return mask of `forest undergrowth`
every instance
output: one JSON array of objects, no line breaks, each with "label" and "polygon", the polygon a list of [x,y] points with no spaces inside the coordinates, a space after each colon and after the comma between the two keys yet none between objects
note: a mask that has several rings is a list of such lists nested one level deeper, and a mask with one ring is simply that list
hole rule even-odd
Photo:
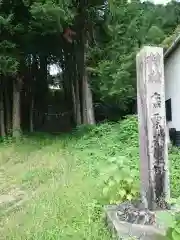
[{"label": "forest undergrowth", "polygon": [[[130,116],[125,119],[117,123],[105,123],[94,126],[82,126],[71,133],[67,135],[55,136],[40,134],[32,136],[24,137],[19,141],[15,143],[9,139],[3,141],[0,146],[0,228],[1,234],[0,239],[27,239],[40,240],[61,239],[66,240],[70,239],[77,240],[81,239],[90,240],[110,240],[111,236],[104,223],[103,205],[118,202],[129,200],[139,195],[139,156],[138,137],[137,118],[134,116]],[[172,147],[169,151],[170,172],[171,180],[171,192],[173,197],[178,197],[180,182],[179,172],[180,168],[179,160],[180,154],[179,150]]]}]

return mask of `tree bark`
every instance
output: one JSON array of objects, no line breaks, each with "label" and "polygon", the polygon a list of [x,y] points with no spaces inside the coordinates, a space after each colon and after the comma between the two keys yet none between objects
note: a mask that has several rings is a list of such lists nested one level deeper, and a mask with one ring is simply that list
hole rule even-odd
[{"label": "tree bark", "polygon": [[75,93],[76,105],[76,123],[77,125],[81,125],[82,124],[81,115],[81,105],[79,93],[79,83],[77,79],[76,80],[76,89]]},{"label": "tree bark", "polygon": [[84,95],[86,106],[85,105],[86,110],[86,118],[87,124],[95,124],[94,110],[92,97],[92,93],[87,79],[87,75],[85,75],[83,80],[84,82],[84,87],[85,97]]},{"label": "tree bark", "polygon": [[91,124],[91,125],[95,124],[94,109],[93,107],[92,94],[87,78],[87,75],[85,71],[85,75],[83,79],[83,123],[86,124]]},{"label": "tree bark", "polygon": [[71,84],[72,88],[71,86],[72,90],[72,94],[73,106],[73,116],[75,121],[76,119],[76,100],[75,91],[73,83]]},{"label": "tree bark", "polygon": [[81,125],[82,121],[81,120],[81,108],[80,104],[79,91],[78,81],[76,79],[75,85],[76,83],[76,87],[75,88],[72,82],[72,91],[73,105],[73,109],[74,119],[77,126],[80,125]]},{"label": "tree bark", "polygon": [[21,125],[20,117],[21,119],[20,114],[20,93],[21,85],[21,81],[18,77],[17,81],[16,78],[13,82],[13,123],[12,136],[17,139],[20,137],[21,133],[21,128],[20,123]]},{"label": "tree bark", "polygon": [[82,35],[82,43],[81,48],[82,48],[81,52],[82,56],[81,55],[82,61],[82,68],[83,68],[81,73],[82,91],[82,96],[81,94],[82,100],[82,112],[83,124],[95,124],[95,120],[94,113],[92,95],[91,90],[89,86],[87,73],[86,66],[87,62],[86,61],[86,54],[88,46],[87,34],[84,30],[84,35]]},{"label": "tree bark", "polygon": [[1,137],[5,137],[6,136],[5,129],[5,121],[4,118],[5,120],[4,115],[4,105],[3,100],[4,100],[3,96],[3,92],[1,89],[0,98],[0,127]]},{"label": "tree bark", "polygon": [[34,112],[35,108],[37,111],[38,107],[38,92],[37,85],[38,87],[40,86],[36,84],[39,84],[39,74],[38,63],[37,56],[35,55],[33,55],[33,60],[31,68],[31,83],[30,87],[31,97],[30,96],[31,100],[30,101],[34,100],[33,101],[33,110],[34,114],[33,115],[33,119],[31,119],[31,112],[32,102],[30,102],[30,114],[29,118],[30,118],[29,128],[30,132],[32,129],[32,125],[31,125],[33,122],[33,132],[36,128],[38,124],[39,116],[38,117],[37,112],[38,111]]},{"label": "tree bark", "polygon": [[6,132],[8,135],[11,134],[12,130],[12,118],[11,114],[12,116],[11,109],[12,109],[11,106],[10,101],[11,103],[10,98],[10,97],[8,85],[7,86],[6,84],[4,93],[5,105],[5,112],[6,112],[5,114],[6,118],[5,116],[6,122]]},{"label": "tree bark", "polygon": [[30,132],[33,132],[34,130],[34,121],[33,123],[34,117],[34,113],[33,115],[34,111],[34,100],[33,96],[31,96],[30,105],[29,122],[30,120]]},{"label": "tree bark", "polygon": [[87,106],[87,81],[85,76],[83,77],[82,88],[82,112],[83,120],[83,124],[88,124],[87,109],[88,111]]}]

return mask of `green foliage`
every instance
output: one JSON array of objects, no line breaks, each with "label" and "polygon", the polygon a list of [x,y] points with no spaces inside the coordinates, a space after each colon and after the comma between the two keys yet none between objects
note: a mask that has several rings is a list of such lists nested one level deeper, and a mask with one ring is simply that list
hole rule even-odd
[{"label": "green foliage", "polygon": [[[9,142],[5,142],[0,145],[0,166],[4,174],[0,181],[0,192],[6,192],[13,186],[22,187],[24,191],[28,192],[29,199],[28,203],[21,207],[21,211],[16,211],[9,214],[9,222],[6,221],[7,216],[3,215],[1,229],[3,235],[7,239],[60,239],[84,239],[110,240],[112,237],[105,229],[102,219],[103,205],[112,202],[118,202],[137,197],[139,193],[139,154],[138,139],[137,116],[129,116],[125,119],[117,123],[106,123],[95,126],[82,126],[70,135],[64,135],[56,137],[39,135],[23,138],[19,143]],[[170,172],[172,196],[175,197],[179,195],[179,188],[180,184],[179,173],[180,169],[179,158],[179,149],[173,147],[169,153],[171,167]],[[169,228],[169,240],[176,240],[179,233],[179,219],[175,216],[167,214],[159,216],[160,221]],[[179,200],[172,203],[179,204]]]},{"label": "green foliage", "polygon": [[[117,123],[105,123],[94,126],[84,127],[86,126],[79,127],[77,132],[76,132],[71,136],[71,140],[66,142],[65,146],[68,146],[68,149],[72,149],[73,153],[78,155],[86,162],[88,162],[90,170],[94,174],[102,171],[102,169],[107,169],[108,172],[108,166],[110,166],[109,159],[113,158],[118,160],[121,155],[125,161],[125,169],[127,167],[134,170],[138,173],[137,177],[137,181],[139,181],[139,148],[138,125],[137,116],[127,116],[125,119]],[[179,164],[180,152],[178,148],[172,147],[174,148],[169,149],[169,160],[171,187],[171,196],[177,198],[179,195],[180,178],[179,176],[180,166]],[[112,174],[108,175],[107,173],[107,177],[111,177]],[[117,167],[116,165],[116,170],[118,173]],[[119,171],[119,176],[121,175]]]},{"label": "green foliage", "polygon": [[46,1],[45,3],[41,2],[35,2],[31,7],[32,20],[31,27],[31,31],[35,31],[35,33],[44,36],[55,33],[55,35],[59,33],[60,34],[63,30],[63,25],[68,24],[69,24],[71,19],[73,18],[73,14],[69,10],[67,4],[61,2],[58,4],[52,1]]},{"label": "green foliage", "polygon": [[[34,136],[25,138],[20,143],[4,144],[0,144],[0,167],[4,173],[2,178],[0,178],[0,190],[1,194],[7,194],[12,190],[11,196],[17,192],[16,187],[26,194],[23,204],[14,209],[11,203],[10,210],[8,206],[0,205],[1,233],[4,239],[14,239],[18,240],[23,239],[44,240],[55,239],[53,240],[63,239],[68,240],[72,239],[76,240],[83,239],[111,240],[110,234],[105,227],[101,218],[102,212],[102,207],[99,202],[101,190],[97,184],[97,176],[92,176],[87,161],[86,165],[83,160],[71,156],[68,149],[64,149],[63,143],[67,139],[45,135],[43,136],[38,134]],[[9,221],[6,221],[8,215]]]},{"label": "green foliage", "polygon": [[45,55],[52,58],[52,53],[59,56],[59,51],[57,51],[63,30],[64,27],[70,25],[74,16],[74,10],[69,8],[71,1],[61,1],[47,0],[45,1],[39,0],[31,2],[23,1],[11,3],[3,1],[0,5],[0,32],[1,36],[0,43],[0,74],[7,75],[13,75],[22,67],[19,63],[24,61],[31,54]]},{"label": "green foliage", "polygon": [[[47,135],[38,135],[22,138],[20,142],[4,142],[0,146],[0,166],[6,172],[0,183],[0,192],[6,192],[11,186],[18,186],[28,193],[29,201],[22,206],[21,211],[16,211],[9,214],[10,221],[6,224],[2,223],[2,234],[8,239],[42,239],[46,240],[51,239],[71,239],[84,239],[111,240],[110,233],[105,229],[102,217],[104,204],[111,200],[119,202],[132,197],[136,197],[138,192],[138,149],[137,145],[138,139],[136,136],[137,132],[137,118],[134,116],[130,116],[118,123],[106,123],[95,126],[81,126],[71,135],[66,135],[55,137]],[[119,192],[117,197],[115,191],[109,187],[109,194],[105,197],[102,192],[102,188],[107,186],[106,181],[110,184],[111,175],[115,179],[117,188]],[[132,182],[133,176],[119,180],[125,174],[130,173],[136,175],[136,181]],[[107,173],[107,177],[105,182],[102,174],[103,168]],[[5,220],[6,216],[1,212],[1,217]],[[123,198],[124,190],[127,194]],[[131,139],[133,134],[135,139]],[[58,225],[58,229],[53,227]],[[115,171],[112,170],[114,165]]]},{"label": "green foliage", "polygon": [[[166,235],[167,240],[179,240],[180,238],[180,212],[179,214],[178,210],[180,206],[180,198],[175,199],[177,200],[173,199],[173,204],[175,204],[175,209],[174,211],[172,210],[164,212],[161,212],[157,213],[158,223],[162,224],[167,230]],[[177,213],[176,211],[177,209]]]},{"label": "green foliage", "polygon": [[74,133],[74,138],[71,137],[71,142],[66,142],[68,149],[73,149],[71,150],[89,164],[90,171],[94,176],[99,175],[100,179],[98,184],[102,190],[102,198],[100,202],[104,204],[119,202],[137,197],[139,193],[139,173],[138,168],[139,154],[138,141],[137,116],[128,116],[126,119],[118,123],[106,123],[88,127],[83,126],[79,127],[77,132]]},{"label": "green foliage", "polygon": [[169,154],[169,158],[170,162],[169,164],[171,175],[171,188],[172,196],[176,198],[180,197],[179,196],[180,177],[179,174],[180,169],[179,166],[180,153],[178,148],[174,147],[171,150],[170,148]]},{"label": "green foliage", "polygon": [[166,37],[162,43],[161,44],[162,47],[167,50],[176,39],[178,37],[179,37],[180,28],[179,24],[174,31],[173,34],[170,35]]},{"label": "green foliage", "polygon": [[131,146],[138,146],[138,128],[138,123],[137,116],[133,116],[129,115],[131,116],[126,116],[125,120],[121,121],[120,124],[120,141],[128,144],[130,140],[131,142]]},{"label": "green foliage", "polygon": [[127,200],[130,201],[133,199],[136,199],[139,195],[138,180],[137,182],[138,176],[138,172],[137,170],[132,168],[134,166],[130,166],[128,160],[122,156],[118,156],[120,157],[114,157],[109,159],[106,167],[101,173],[102,178],[104,182],[103,194],[107,202],[108,203],[113,204],[122,202]]},{"label": "green foliage", "polygon": [[[138,124],[136,116],[127,116],[124,120],[117,123],[105,123],[92,127],[86,127],[84,126],[79,128],[78,133],[74,134],[74,137],[71,136],[71,141],[66,143],[66,147],[76,156],[84,160],[85,164],[88,163],[91,174],[96,177],[99,176],[97,183],[102,191],[102,196],[99,200],[100,204],[114,203],[118,203],[125,200],[133,198],[138,196],[140,184],[139,181],[139,161]],[[179,175],[180,167],[179,162],[180,156],[180,152],[178,148],[172,147],[174,148],[169,149],[169,161],[171,185],[171,196],[177,198],[179,194],[180,179]],[[161,222],[169,228],[168,232],[169,240],[179,239],[179,222],[178,217],[175,221],[175,216],[166,212],[165,215],[159,215],[159,222]],[[130,176],[132,171],[136,178]],[[124,182],[124,173],[127,178]],[[136,181],[131,182],[135,179]],[[133,194],[130,193],[132,190]]]},{"label": "green foliage", "polygon": [[[12,23],[13,19],[13,15],[12,14],[6,15],[2,14],[4,15],[0,16],[0,32],[1,36],[0,47],[0,74],[6,75],[12,75],[16,73],[18,65],[18,62],[16,58],[13,54],[15,51],[15,47],[16,47],[15,43],[12,42],[10,38],[14,33],[14,31]],[[8,36],[8,37],[4,38],[3,35],[4,34]],[[0,9],[1,11],[1,7],[0,5]]]},{"label": "green foliage", "polygon": [[[108,123],[100,124],[96,126],[83,126],[79,127],[75,135],[78,140],[76,144],[72,146],[77,152],[83,156],[81,157],[87,160],[94,171],[97,172],[97,168],[100,173],[102,183],[100,185],[102,189],[102,195],[103,203],[109,203],[122,202],[122,201],[137,197],[139,193],[139,182],[138,163],[138,139],[137,116],[127,116],[126,119],[118,123]],[[95,170],[94,165],[98,164]],[[131,143],[129,146],[129,141]]]},{"label": "green foliage", "polygon": [[0,73],[4,75],[15,75],[17,71],[18,66],[19,64],[16,58],[14,57],[13,57],[6,55],[0,55]]},{"label": "green foliage", "polygon": [[92,70],[92,82],[93,90],[98,97],[97,98],[106,103],[117,105],[122,109],[126,111],[130,108],[129,106],[136,97],[136,66],[135,62],[136,54],[143,45],[159,45],[164,42],[163,46],[167,46],[166,41],[180,22],[180,19],[178,14],[180,10],[180,3],[174,1],[164,6],[162,5],[156,5],[150,2],[130,1],[113,1],[109,0],[109,7],[105,10],[104,20],[100,21],[102,38],[99,37],[99,25],[97,30],[98,40],[96,45],[94,48],[94,52],[91,48],[90,65]]},{"label": "green foliage", "polygon": [[[180,22],[179,14],[180,12],[180,3],[174,1],[165,6],[161,5],[155,5],[149,2],[131,1],[118,1],[90,0],[83,7],[85,11],[88,35],[89,50],[87,54],[87,68],[89,73],[95,101],[111,105],[116,105],[120,109],[124,111],[122,115],[133,112],[131,107],[136,98],[136,75],[135,56],[140,47],[145,44],[158,45],[165,39],[169,42],[168,38],[173,32]],[[24,0],[15,2],[11,4],[2,0],[0,7],[0,32],[1,36],[0,43],[0,73],[4,75],[14,75],[19,69],[24,67],[22,63],[29,61],[31,67],[31,57],[35,55],[38,60],[42,56],[46,56],[48,64],[58,62],[62,68],[62,75],[65,76],[64,71],[67,67],[65,61],[65,55],[72,52],[71,45],[65,44],[62,32],[68,27],[72,27],[77,33],[76,38],[80,40],[78,32],[82,27],[78,17],[79,13],[79,2],[59,0],[37,0],[29,2]],[[166,40],[164,45],[168,46]],[[63,77],[64,82],[66,77]]]},{"label": "green foliage", "polygon": [[147,38],[146,36],[148,42],[153,44],[154,45],[159,45],[162,41],[163,39],[164,41],[164,34],[163,30],[156,26],[150,26],[152,27],[148,30],[147,34]]}]

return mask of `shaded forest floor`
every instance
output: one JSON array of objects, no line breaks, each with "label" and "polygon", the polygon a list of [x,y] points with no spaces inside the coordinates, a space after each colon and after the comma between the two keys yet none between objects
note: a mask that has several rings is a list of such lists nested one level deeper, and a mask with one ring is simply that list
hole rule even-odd
[{"label": "shaded forest floor", "polygon": [[[38,135],[39,136],[24,137],[19,143],[5,142],[0,145],[0,230],[1,234],[0,239],[27,239],[40,240],[61,239],[66,240],[70,239],[77,240],[110,240],[111,237],[104,224],[103,220],[102,207],[105,202],[103,198],[102,189],[101,169],[106,165],[109,158],[121,155],[125,156],[134,165],[138,168],[139,158],[137,123],[136,118],[131,117],[120,123],[112,124],[107,123],[93,127],[82,127],[70,135],[66,135],[57,137]],[[179,173],[180,169],[179,158],[180,154],[177,149],[170,150],[171,174],[171,187],[173,196],[178,196],[180,182]]]}]

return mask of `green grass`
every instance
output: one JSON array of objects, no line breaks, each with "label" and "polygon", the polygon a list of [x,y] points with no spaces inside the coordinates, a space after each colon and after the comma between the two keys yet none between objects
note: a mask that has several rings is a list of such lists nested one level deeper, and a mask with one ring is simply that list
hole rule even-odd
[{"label": "green grass", "polygon": [[[70,239],[77,240],[111,240],[111,235],[104,224],[102,207],[105,202],[102,192],[103,182],[100,173],[102,168],[107,167],[107,161],[110,157],[122,155],[126,157],[129,164],[138,169],[139,163],[139,153],[138,142],[137,121],[133,116],[120,123],[114,124],[105,123],[94,127],[82,127],[70,135],[66,135],[58,137],[46,136],[41,135],[23,138],[19,143],[4,143],[0,145],[0,195],[8,193],[14,189],[19,188],[25,192],[28,200],[21,205],[7,212],[5,208],[0,208],[0,239],[9,239],[46,240],[61,239],[66,240]],[[180,152],[176,149],[170,150],[171,176],[172,196],[178,196],[180,181],[179,173],[180,167],[179,161]]]},{"label": "green grass", "polygon": [[37,138],[25,139],[20,144],[9,144],[5,146],[1,145],[0,154],[0,193],[4,194],[17,187],[24,191],[28,194],[28,201],[17,209],[10,212],[6,213],[4,208],[0,210],[0,228],[1,234],[0,239],[30,239],[37,240],[61,239],[65,240],[72,239],[99,239],[109,240],[110,236],[104,225],[100,214],[94,209],[93,204],[96,199],[100,199],[101,195],[101,188],[97,185],[98,179],[97,173],[94,175],[85,161],[71,155],[64,143],[63,139],[51,139],[48,144],[44,144],[44,140]]}]

